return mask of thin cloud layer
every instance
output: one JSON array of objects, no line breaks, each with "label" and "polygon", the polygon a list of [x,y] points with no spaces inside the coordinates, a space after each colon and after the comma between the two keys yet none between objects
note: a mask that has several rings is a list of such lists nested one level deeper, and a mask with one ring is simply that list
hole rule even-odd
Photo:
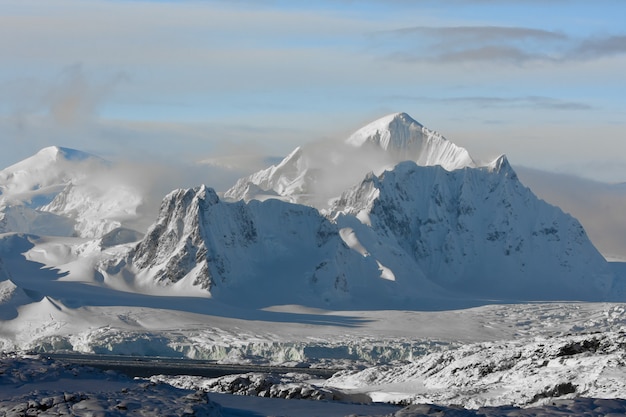
[{"label": "thin cloud layer", "polygon": [[556,62],[597,59],[626,53],[626,35],[616,35],[582,38],[559,31],[552,31],[528,27],[482,26],[445,26],[439,27],[417,26],[386,31],[374,34],[373,37],[378,45],[394,45],[395,50],[387,55],[389,58],[407,62],[432,62],[449,63],[472,62],[506,62],[516,64],[522,64],[530,62]]},{"label": "thin cloud layer", "polygon": [[389,98],[401,101],[409,101],[438,103],[445,105],[463,104],[469,106],[488,109],[489,108],[527,108],[551,110],[561,110],[570,111],[577,110],[581,111],[594,110],[594,106],[582,102],[570,101],[549,97],[536,96],[518,97],[481,97],[477,96],[455,97],[450,97],[444,98],[419,96],[415,97],[407,96],[393,96]]},{"label": "thin cloud layer", "polygon": [[626,35],[615,35],[617,36],[612,36],[587,39],[580,43],[573,52],[572,55],[579,57],[582,59],[597,59],[617,55],[626,54]]}]

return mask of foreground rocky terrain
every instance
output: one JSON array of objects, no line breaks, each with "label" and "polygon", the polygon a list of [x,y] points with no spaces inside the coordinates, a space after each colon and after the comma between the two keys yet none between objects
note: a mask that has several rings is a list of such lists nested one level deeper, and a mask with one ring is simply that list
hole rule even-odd
[{"label": "foreground rocky terrain", "polygon": [[[182,389],[163,382],[130,379],[114,372],[107,372],[31,356],[27,357],[3,354],[0,358],[0,417],[33,416],[124,416],[128,415],[151,416],[157,415],[210,417],[283,415],[288,416],[357,416],[416,417],[424,416],[441,417],[514,417],[565,416],[612,417],[622,415],[626,412],[626,399],[597,399],[589,398],[551,399],[542,405],[524,408],[505,406],[468,409],[458,405],[443,406],[428,404],[415,404],[403,407],[390,405],[349,403],[347,397],[332,401],[326,396],[323,401],[271,398],[255,398],[238,395],[208,394],[202,389]],[[274,380],[281,379],[275,375]]]}]

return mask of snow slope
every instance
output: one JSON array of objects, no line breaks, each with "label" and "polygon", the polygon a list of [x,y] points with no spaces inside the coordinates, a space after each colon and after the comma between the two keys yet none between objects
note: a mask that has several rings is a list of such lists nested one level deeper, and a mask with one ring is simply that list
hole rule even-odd
[{"label": "snow slope", "polygon": [[76,150],[54,146],[41,149],[37,154],[8,167],[0,171],[0,192],[4,200],[12,202],[28,203],[41,206],[41,201],[54,195],[68,183],[73,180],[86,176],[85,163],[93,162],[104,163],[104,161],[92,155]]},{"label": "snow slope", "polygon": [[626,261],[626,223],[623,216],[626,211],[626,183],[604,183],[590,180],[575,176],[542,171],[523,167],[514,167],[523,183],[533,190],[536,195],[550,203],[558,206],[578,219],[584,227],[590,238],[601,253],[609,260]]},{"label": "snow slope", "polygon": [[[155,295],[116,291],[108,278],[88,277],[84,261],[115,249],[119,254],[109,253],[111,261],[129,249],[127,245],[99,248],[86,239],[46,239],[12,234],[5,236],[0,246],[4,278],[1,284],[4,306],[0,338],[3,349],[66,350],[101,353],[160,355],[215,359],[225,362],[263,362],[351,368],[355,365],[395,364],[354,373],[348,372],[337,375],[328,384],[328,389],[344,391],[350,396],[365,394],[376,400],[463,404],[467,407],[504,404],[533,405],[577,395],[622,398],[626,395],[624,384],[624,332],[626,328],[626,310],[623,304],[571,303],[490,305],[472,309],[440,311],[327,311],[288,306],[259,310],[236,308],[229,304],[200,297],[181,296],[175,288]],[[75,389],[61,374],[60,382],[66,389],[86,394],[75,402],[99,410],[117,404],[122,387],[112,382],[82,385]],[[40,375],[23,386],[10,381],[0,391],[11,407],[33,400],[42,405],[44,398],[59,396],[55,383],[41,384]],[[157,394],[140,385],[123,398],[158,398],[180,404],[181,398],[165,387],[155,387]],[[559,407],[574,407],[581,412],[597,408],[600,403],[592,400],[575,400]],[[15,255],[21,252],[33,266],[26,271]],[[307,381],[302,381],[301,387],[287,387],[285,393],[306,390]],[[44,262],[61,267],[57,270],[48,268]],[[39,364],[35,367],[40,373],[46,368]],[[253,403],[262,410],[267,410],[261,403]],[[56,382],[53,365],[50,378]],[[511,408],[504,407],[501,412],[511,412]],[[307,415],[300,410],[295,415]]]},{"label": "snow slope", "polygon": [[393,161],[413,161],[422,166],[431,166],[438,165],[450,171],[476,165],[466,150],[449,141],[440,134],[425,127],[405,113],[396,113],[381,118],[356,131],[347,139],[346,143],[357,148],[370,146],[381,149],[392,155]]}]

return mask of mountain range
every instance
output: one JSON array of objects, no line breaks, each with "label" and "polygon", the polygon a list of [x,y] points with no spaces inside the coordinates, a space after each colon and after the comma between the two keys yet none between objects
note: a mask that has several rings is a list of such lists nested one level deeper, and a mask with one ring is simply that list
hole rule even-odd
[{"label": "mountain range", "polygon": [[[146,404],[146,387],[159,387],[158,405],[170,398],[165,410],[188,410],[189,394],[179,401],[168,386],[204,391],[218,391],[249,395],[312,398],[320,392],[341,400],[446,404],[451,415],[474,415],[488,409],[462,411],[456,404],[474,408],[487,406],[496,415],[528,413],[510,406],[546,406],[537,413],[622,413],[624,404],[606,398],[624,398],[625,264],[605,261],[576,218],[536,197],[522,182],[504,155],[486,164],[477,163],[467,151],[400,112],[372,122],[344,140],[299,146],[279,163],[245,177],[223,193],[204,185],[170,191],[157,209],[151,207],[153,196],[110,161],[80,151],[52,146],[0,172],[0,352],[0,361],[7,377],[0,381],[6,411],[68,409],[67,388],[80,390],[75,409],[121,410],[118,398]],[[226,364],[243,363],[343,369],[321,385],[294,372],[277,379],[259,374],[235,375],[210,380],[188,376],[156,377],[132,391],[116,382],[111,372],[99,374],[31,353],[51,351],[205,359]],[[413,405],[393,415],[434,414],[443,412],[440,406]],[[152,210],[157,215],[150,227],[138,227]],[[84,394],[89,377],[96,393]]]},{"label": "mountain range", "polygon": [[[257,308],[288,304],[337,309],[430,309],[498,302],[572,300],[597,301],[623,299],[623,282],[590,241],[579,221],[538,198],[522,184],[504,155],[485,165],[478,165],[465,150],[401,112],[378,119],[333,146],[299,146],[278,164],[241,179],[222,195],[206,186],[174,190],[163,199],[156,222],[144,233],[126,228],[125,220],[135,218],[142,201],[142,191],[92,180],[113,169],[107,161],[83,152],[56,147],[47,148],[26,160],[0,171],[3,231],[43,235],[76,236],[84,239],[68,244],[67,256],[40,258],[48,268],[58,268],[60,264],[82,265],[80,279],[72,268],[66,268],[67,280],[85,280],[85,273],[96,286],[148,293],[190,294],[234,305]],[[27,238],[36,247],[39,238]],[[3,275],[20,275],[19,269]]]}]

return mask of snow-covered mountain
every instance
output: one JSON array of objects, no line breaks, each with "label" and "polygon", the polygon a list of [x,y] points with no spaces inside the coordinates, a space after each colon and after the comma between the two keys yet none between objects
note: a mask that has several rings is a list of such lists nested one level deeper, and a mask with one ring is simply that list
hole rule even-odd
[{"label": "snow-covered mountain", "polygon": [[379,176],[370,175],[360,184],[342,195],[331,210],[339,226],[350,227],[363,249],[397,274],[407,274],[384,254],[392,248],[415,261],[431,281],[449,290],[480,297],[528,300],[556,300],[561,299],[600,300],[610,296],[613,289],[613,275],[606,261],[593,245],[578,221],[558,208],[538,199],[530,190],[521,184],[506,158],[502,156],[487,166],[448,171],[439,166],[423,167],[409,161],[400,164]]},{"label": "snow-covered mountain", "polygon": [[77,150],[54,146],[42,149],[34,155],[0,171],[0,232],[13,232],[63,236],[99,237],[123,225],[125,221],[137,217],[137,208],[142,202],[142,191],[115,180],[111,174],[112,168],[110,163],[96,156]]},{"label": "snow-covered mountain", "polygon": [[382,276],[380,265],[372,257],[365,257],[344,243],[344,234],[335,223],[323,216],[314,208],[273,199],[265,201],[235,202],[222,202],[212,189],[203,186],[192,189],[175,191],[166,197],[161,207],[159,218],[132,254],[131,265],[140,270],[139,280],[154,280],[160,284],[186,288],[196,286],[198,291],[206,291],[214,297],[240,305],[301,304],[311,306],[389,306],[388,294],[393,300],[410,295],[417,297],[421,291],[436,297],[442,294],[417,271],[411,277],[412,285],[403,285],[402,289]]},{"label": "snow-covered mountain", "polygon": [[103,160],[93,155],[76,150],[54,146],[43,148],[34,155],[0,171],[0,193],[5,201],[11,202],[15,201],[35,205],[42,205],[42,201],[48,199],[48,203],[68,183],[85,177],[87,173],[84,163],[95,162],[103,165]]},{"label": "snow-covered mountain", "polygon": [[97,181],[71,182],[48,204],[39,208],[40,211],[50,213],[73,220],[75,233],[79,236],[97,238],[123,226],[127,221],[135,219],[138,215],[137,209],[143,203],[143,196],[141,191],[129,185],[105,180]]},{"label": "snow-covered mountain", "polygon": [[413,161],[422,166],[431,166],[438,165],[448,170],[453,170],[476,165],[466,150],[449,141],[440,134],[425,127],[405,113],[396,113],[381,118],[359,129],[347,139],[346,143],[354,147],[370,147],[379,148],[390,154],[394,161]]},{"label": "snow-covered mountain", "polygon": [[[320,212],[313,208],[280,200],[320,202],[310,194],[326,173],[320,168],[311,169],[312,151],[299,147],[279,164],[239,181],[225,196],[232,199],[241,189],[244,197],[262,191],[268,199],[231,202],[221,201],[213,190],[203,187],[173,192],[165,199],[157,222],[137,248],[129,264],[138,269],[143,280],[155,280],[163,285],[194,286],[218,298],[238,299],[253,288],[257,302],[268,296],[267,303],[302,304],[312,306],[364,306],[417,308],[459,300],[508,300],[602,300],[621,297],[623,283],[615,283],[613,271],[588,238],[579,221],[539,199],[521,183],[504,155],[485,166],[477,167],[467,152],[400,113],[380,119],[353,134],[345,143],[356,149],[374,150],[376,169],[396,159],[411,158],[379,174],[371,173],[330,201],[332,205]],[[335,147],[324,152],[332,162]]]},{"label": "snow-covered mountain", "polygon": [[298,147],[278,164],[240,179],[233,187],[223,194],[226,199],[231,201],[273,198],[281,198],[287,201],[306,204],[325,209],[331,200],[371,171],[379,173],[401,161],[410,160],[424,166],[439,165],[449,170],[475,166],[474,162],[466,150],[453,144],[438,133],[423,126],[404,113],[396,113],[379,119],[358,130],[342,143],[320,144]]}]

